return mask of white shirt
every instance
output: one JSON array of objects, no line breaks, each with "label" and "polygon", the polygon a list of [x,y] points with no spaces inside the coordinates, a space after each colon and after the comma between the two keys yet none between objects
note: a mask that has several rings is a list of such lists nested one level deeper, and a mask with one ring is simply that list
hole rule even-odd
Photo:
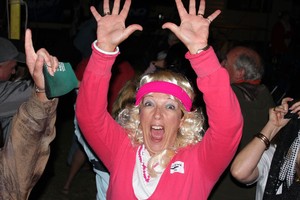
[{"label": "white shirt", "polygon": [[148,176],[147,169],[145,171],[141,166],[139,155],[139,150],[143,151],[142,152],[140,156],[142,156],[142,159],[146,167],[150,157],[151,159],[149,152],[145,149],[144,145],[143,145],[139,147],[139,148],[136,155],[136,162],[133,175],[133,182],[132,182],[135,195],[137,199],[142,200],[148,199],[153,193],[155,190],[157,186],[161,176],[164,169],[159,168],[161,172],[155,178],[151,177],[148,182],[146,181],[145,180],[144,175]]},{"label": "white shirt", "polygon": [[264,152],[257,166],[258,167],[259,175],[256,181],[254,182],[257,182],[256,191],[256,200],[262,200],[269,173],[270,167],[275,150],[275,146],[273,145],[271,145],[269,149]]}]

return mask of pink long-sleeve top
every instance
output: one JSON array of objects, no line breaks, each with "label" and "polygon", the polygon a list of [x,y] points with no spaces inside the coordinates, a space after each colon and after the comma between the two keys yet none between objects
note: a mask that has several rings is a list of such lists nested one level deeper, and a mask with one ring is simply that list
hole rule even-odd
[{"label": "pink long-sleeve top", "polygon": [[[163,173],[155,190],[149,199],[161,200],[164,199],[171,199],[206,200],[211,190],[224,170],[228,165],[236,152],[242,133],[243,120],[238,102],[236,97],[230,86],[228,74],[225,69],[221,67],[212,48],[194,55],[187,53],[186,58],[190,60],[191,64],[197,75],[197,86],[203,92],[204,100],[206,104],[208,117],[209,127],[200,143],[183,148],[173,157]],[[133,188],[132,180],[136,157],[137,147],[133,147],[125,131],[111,116],[107,111],[107,93],[109,86],[109,82],[111,75],[111,67],[117,55],[108,55],[100,52],[93,46],[93,52],[85,72],[79,91],[77,99],[76,113],[80,127],[85,137],[95,152],[107,167],[110,173],[110,181],[107,193],[107,199],[126,200],[136,199]],[[171,167],[179,163],[182,167],[183,173],[172,173]]]}]

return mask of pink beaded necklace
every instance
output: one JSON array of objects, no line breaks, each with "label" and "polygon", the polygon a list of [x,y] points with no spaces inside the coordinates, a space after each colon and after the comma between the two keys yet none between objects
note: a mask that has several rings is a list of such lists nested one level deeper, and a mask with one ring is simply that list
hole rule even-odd
[{"label": "pink beaded necklace", "polygon": [[147,171],[147,167],[144,162],[143,158],[144,154],[144,145],[141,145],[138,151],[138,155],[142,170],[143,174],[143,176],[144,180],[148,183],[150,181],[150,177]]}]

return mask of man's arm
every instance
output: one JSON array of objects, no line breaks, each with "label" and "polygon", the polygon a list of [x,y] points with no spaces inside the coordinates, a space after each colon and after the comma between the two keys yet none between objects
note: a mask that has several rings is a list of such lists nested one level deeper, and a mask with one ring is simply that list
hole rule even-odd
[{"label": "man's arm", "polygon": [[26,63],[30,74],[34,82],[35,87],[35,91],[30,99],[26,102],[22,104],[17,113],[13,118],[11,131],[9,134],[9,139],[5,142],[4,146],[0,151],[0,197],[3,199],[27,199],[32,189],[42,174],[48,160],[50,151],[49,145],[55,136],[55,131],[56,109],[58,101],[57,99],[49,100],[45,93],[45,82],[43,72],[43,68],[46,63],[49,74],[53,76],[58,67],[58,61],[56,57],[49,54],[46,49],[42,48],[36,52],[33,46],[31,31],[28,29],[25,34],[25,41]]},{"label": "man's arm", "polygon": [[1,174],[3,182],[3,188],[5,188],[2,195],[8,194],[18,196],[25,200],[34,186],[41,176],[44,170],[50,154],[50,144],[55,137],[55,130],[56,110],[58,99],[44,101],[39,99],[38,95],[34,93],[30,99],[21,105],[17,113],[13,118],[11,131],[9,137],[2,150],[3,175]]}]

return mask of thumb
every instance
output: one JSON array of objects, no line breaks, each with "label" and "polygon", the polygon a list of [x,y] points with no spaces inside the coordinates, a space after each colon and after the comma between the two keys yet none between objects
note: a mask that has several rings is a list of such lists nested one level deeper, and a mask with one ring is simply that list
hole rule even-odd
[{"label": "thumb", "polygon": [[180,32],[179,28],[176,24],[169,22],[167,22],[162,25],[162,29],[168,29],[175,34],[178,39],[182,38],[181,37],[179,32]]},{"label": "thumb", "polygon": [[176,24],[169,22],[167,22],[162,25],[162,29],[168,29],[174,33],[176,36],[176,31],[178,30],[178,26]]},{"label": "thumb", "polygon": [[125,33],[127,39],[133,32],[138,31],[142,31],[143,29],[143,27],[137,24],[133,24],[131,25],[130,25],[126,28],[124,33]]}]

